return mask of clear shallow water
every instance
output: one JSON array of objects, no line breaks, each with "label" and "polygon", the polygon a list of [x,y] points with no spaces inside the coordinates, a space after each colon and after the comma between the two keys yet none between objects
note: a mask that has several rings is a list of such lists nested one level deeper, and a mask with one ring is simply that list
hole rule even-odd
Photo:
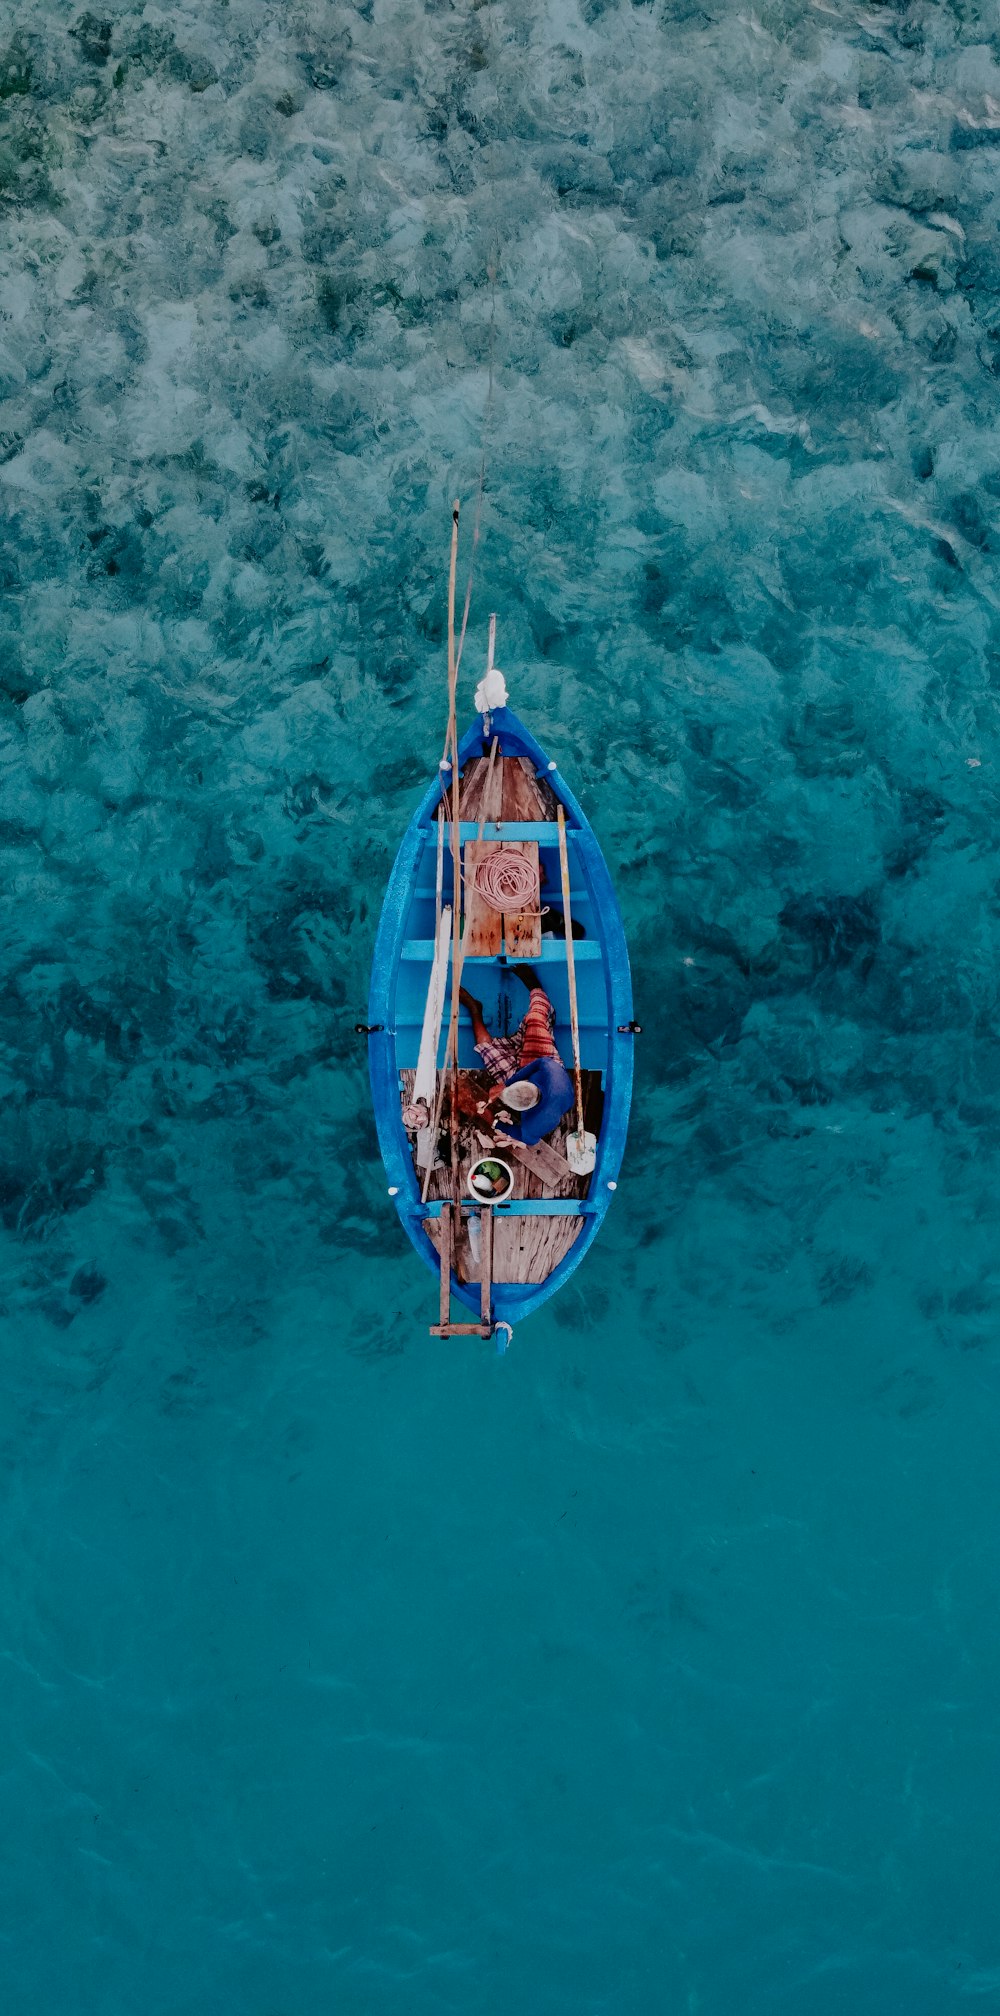
[{"label": "clear shallow water", "polygon": [[[4,16],[4,256],[3,949],[4,2005],[11,2010],[166,2016],[429,2012],[927,2012],[1000,2006],[995,1890],[997,931],[997,19],[980,5],[406,7],[215,7],[75,18],[50,5]],[[504,1360],[426,1340],[433,1293],[386,1207],[356,1038],[382,882],[420,781],[440,750],[447,500],[476,491],[496,247],[496,392],[469,672],[495,605],[514,699],[562,758],[618,871],[644,1028],[632,1150],[611,1224],[584,1270]]]}]

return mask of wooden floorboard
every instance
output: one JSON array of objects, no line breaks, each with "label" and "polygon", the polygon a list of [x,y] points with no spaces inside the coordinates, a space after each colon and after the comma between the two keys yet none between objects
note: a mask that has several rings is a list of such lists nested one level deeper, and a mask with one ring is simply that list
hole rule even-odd
[{"label": "wooden floorboard", "polygon": [[460,811],[463,819],[470,820],[479,818],[479,808],[486,772],[485,766],[481,759],[474,759],[464,767],[460,782]]},{"label": "wooden floorboard", "polygon": [[584,1221],[577,1217],[561,1219],[548,1217],[526,1218],[501,1218],[496,1222],[493,1261],[494,1282],[537,1283],[546,1280],[580,1235]]},{"label": "wooden floorboard", "polygon": [[[492,1278],[494,1285],[506,1283],[539,1284],[546,1280],[580,1236],[584,1223],[581,1217],[512,1217],[501,1214],[494,1217],[493,1236]],[[467,1228],[469,1220],[462,1220],[462,1235],[454,1241],[453,1260],[456,1276],[462,1283],[475,1284],[480,1282],[480,1264],[473,1256]],[[440,1251],[442,1220],[425,1218],[423,1225],[434,1246]]]},{"label": "wooden floorboard", "polygon": [[469,759],[463,769],[460,782],[460,814],[463,819],[518,820],[554,821],[556,811],[556,797],[544,778],[537,777],[529,759],[502,756],[495,759],[484,811],[483,797],[489,774],[489,756]]},{"label": "wooden floorboard", "polygon": [[[584,1220],[577,1217],[514,1218],[501,1215],[495,1219],[493,1274],[495,1281],[541,1281],[547,1278],[579,1235]],[[575,1177],[569,1169],[562,1182],[545,1183],[510,1157],[514,1173],[513,1199],[585,1198],[590,1190],[590,1177]],[[453,1226],[453,1264],[459,1281],[479,1282],[479,1265],[473,1255],[467,1216]],[[583,1072],[586,1121],[593,1131],[599,1132],[603,1099],[600,1072]],[[462,1122],[459,1176],[461,1196],[467,1198],[467,1180],[473,1158],[486,1151],[475,1141],[472,1122]],[[454,1197],[451,1170],[443,1166],[431,1170],[428,1198],[446,1200]],[[548,1140],[556,1152],[565,1156],[567,1135],[575,1129],[575,1109],[565,1116]],[[487,1082],[481,1074],[463,1070],[458,1076],[481,1097]],[[413,1071],[400,1072],[402,1104],[407,1104],[412,1096]],[[440,1246],[440,1220],[430,1219],[423,1221],[434,1244]]]}]

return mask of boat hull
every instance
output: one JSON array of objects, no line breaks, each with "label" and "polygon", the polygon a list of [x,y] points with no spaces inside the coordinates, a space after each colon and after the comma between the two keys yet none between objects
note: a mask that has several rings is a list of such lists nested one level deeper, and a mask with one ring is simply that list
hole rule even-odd
[{"label": "boat hull", "polygon": [[[510,708],[502,708],[491,716],[491,736],[498,736],[504,754],[528,759],[563,806],[572,841],[573,875],[589,896],[603,979],[603,1010],[598,1008],[588,1040],[603,1057],[604,1107],[588,1197],[520,1205],[522,1213],[553,1211],[581,1217],[581,1229],[571,1248],[542,1282],[494,1282],[493,1322],[513,1325],[534,1312],[560,1288],[581,1263],[597,1235],[616,1188],[626,1137],[633,1079],[632,988],[624,930],[611,878],[595,834],[558,768]],[[441,779],[433,778],[404,835],[390,875],[376,937],[369,1000],[369,1057],[374,1114],[389,1190],[402,1225],[417,1253],[436,1276],[440,1256],[424,1225],[438,1214],[441,1206],[422,1201],[411,1146],[402,1122],[398,1012],[403,1009],[400,975],[407,932],[441,797]],[[459,744],[459,767],[489,751],[478,721]],[[452,1275],[452,1294],[478,1315],[479,1288]]]}]

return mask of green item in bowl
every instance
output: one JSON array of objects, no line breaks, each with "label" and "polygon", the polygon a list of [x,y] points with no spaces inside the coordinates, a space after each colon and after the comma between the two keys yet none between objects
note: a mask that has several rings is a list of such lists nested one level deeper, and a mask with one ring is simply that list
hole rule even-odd
[{"label": "green item in bowl", "polygon": [[493,1201],[506,1195],[511,1187],[511,1173],[505,1164],[491,1158],[485,1158],[475,1165],[471,1173],[471,1187],[474,1193],[485,1201]]}]

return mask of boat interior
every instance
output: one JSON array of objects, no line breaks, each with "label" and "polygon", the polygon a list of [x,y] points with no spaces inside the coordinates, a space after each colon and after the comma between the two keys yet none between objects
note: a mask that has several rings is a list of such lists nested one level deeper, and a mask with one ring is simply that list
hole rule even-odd
[{"label": "boat interior", "polygon": [[[514,968],[525,963],[534,969],[555,1010],[554,1038],[568,1072],[574,1069],[556,797],[529,759],[494,751],[467,761],[460,775],[465,948],[462,983],[483,1005],[483,1016],[492,1036],[512,1035],[528,1005],[527,987]],[[480,1283],[486,1320],[491,1284],[544,1282],[580,1237],[586,1221],[578,1205],[588,1194],[591,1178],[573,1174],[566,1156],[566,1139],[577,1127],[575,1106],[537,1148],[505,1147],[498,1152],[513,1170],[513,1189],[505,1202],[483,1212],[468,1195],[471,1165],[491,1146],[487,1122],[475,1111],[491,1086],[473,1046],[471,1019],[463,1006],[459,1014],[457,1151],[461,1211],[448,1208],[457,1191],[451,1163],[450,1076],[437,1072],[443,1090],[434,1147],[427,1165],[431,1134],[421,1148],[419,1129],[409,1133],[415,1168],[429,1211],[423,1227],[462,1285]],[[402,1113],[412,1109],[421,1038],[434,962],[439,846],[436,824],[429,833],[417,872],[398,971],[395,1013],[396,1052]],[[572,823],[567,828],[584,1122],[589,1133],[600,1134],[608,1042],[607,996],[600,938],[587,885],[573,858]],[[525,853],[538,874],[539,908],[508,916],[481,903],[473,878],[480,856],[501,846]],[[450,1009],[450,969],[436,1063],[443,1062]],[[452,875],[446,826],[443,851],[444,903],[450,902]],[[448,1319],[442,1290],[442,1324]]]}]

